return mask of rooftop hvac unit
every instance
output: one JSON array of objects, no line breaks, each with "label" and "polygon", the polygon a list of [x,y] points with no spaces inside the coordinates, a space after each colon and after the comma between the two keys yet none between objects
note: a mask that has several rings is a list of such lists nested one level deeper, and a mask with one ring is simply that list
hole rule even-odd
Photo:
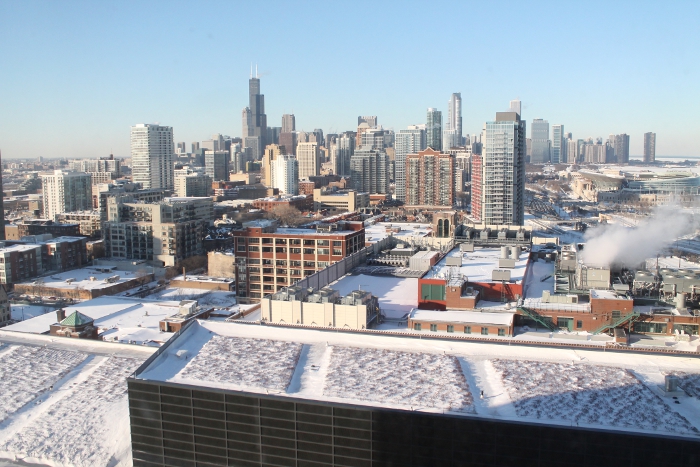
[{"label": "rooftop hvac unit", "polygon": [[460,245],[460,251],[465,252],[474,252],[474,245],[471,243],[463,243],[461,244]]},{"label": "rooftop hvac unit", "polygon": [[511,277],[511,271],[507,269],[496,269],[492,270],[492,281],[499,281],[497,282],[506,281],[510,281]]},{"label": "rooftop hvac unit", "polygon": [[498,232],[498,237],[496,237],[500,240],[505,240],[507,237],[507,232],[505,229]]},{"label": "rooftop hvac unit", "polygon": [[665,392],[673,392],[677,391],[678,385],[678,377],[676,376],[670,375],[666,375],[665,377],[665,381],[664,388]]},{"label": "rooftop hvac unit", "polygon": [[525,236],[524,232],[520,231],[519,230],[516,234],[516,240],[520,241],[524,241],[525,240]]}]

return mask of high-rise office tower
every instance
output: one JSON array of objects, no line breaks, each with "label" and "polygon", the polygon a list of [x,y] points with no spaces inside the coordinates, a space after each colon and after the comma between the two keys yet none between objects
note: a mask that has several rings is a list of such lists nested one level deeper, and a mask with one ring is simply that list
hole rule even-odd
[{"label": "high-rise office tower", "polygon": [[247,136],[256,136],[260,138],[260,153],[267,144],[266,138],[267,134],[267,115],[265,115],[265,96],[260,93],[260,79],[258,75],[257,65],[255,71],[255,78],[253,78],[252,72],[248,84],[248,96],[250,111],[250,125]]},{"label": "high-rise office tower", "polygon": [[512,112],[516,112],[517,114],[522,116],[521,109],[521,101],[519,100],[511,100],[510,103],[509,110]]},{"label": "high-rise office tower", "polygon": [[228,180],[228,162],[230,157],[228,151],[216,150],[217,151],[207,149],[205,152],[205,174],[210,177],[212,181],[223,181]]},{"label": "high-rise office tower", "polygon": [[453,93],[448,103],[448,117],[442,144],[445,151],[453,147],[459,147],[463,145],[462,140],[462,106],[461,93]]},{"label": "high-rise office tower", "polygon": [[362,149],[374,149],[379,151],[383,151],[385,147],[385,130],[381,129],[370,128],[362,132],[361,135],[359,147]]},{"label": "high-rise office tower", "polygon": [[277,188],[284,194],[293,195],[298,195],[299,168],[298,161],[296,157],[292,155],[280,155],[274,159],[272,166],[272,187]]},{"label": "high-rise office tower", "polygon": [[154,124],[138,124],[131,127],[132,176],[134,183],[140,183],[143,189],[154,189],[158,188],[173,189],[174,185],[174,152],[173,131],[172,127],[162,126]]},{"label": "high-rise office tower", "polygon": [[386,153],[371,149],[361,149],[356,150],[350,160],[351,178],[352,187],[359,192],[378,193],[388,193],[389,185],[389,159]]},{"label": "high-rise office tower", "polygon": [[295,114],[284,114],[282,117],[282,126],[281,133],[290,133],[296,131],[295,120]]},{"label": "high-rise office tower", "polygon": [[532,124],[531,133],[531,157],[530,162],[533,164],[544,164],[550,162],[550,150],[549,129],[549,125],[548,121],[541,119],[534,119]]},{"label": "high-rise office tower", "polygon": [[299,166],[299,175],[300,179],[307,179],[312,176],[316,176],[320,174],[320,165],[321,165],[319,148],[317,142],[306,142],[304,143],[299,143],[297,146],[296,154]]},{"label": "high-rise office tower", "polygon": [[424,129],[414,128],[415,129],[400,130],[395,136],[395,142],[394,146],[395,154],[395,199],[405,202],[406,190],[406,174],[405,165],[407,154],[415,154],[426,148],[426,133]]},{"label": "high-rise office tower", "polygon": [[194,142],[192,143],[191,144],[191,153],[194,154],[200,149],[200,143],[198,142]]},{"label": "high-rise office tower", "polygon": [[42,174],[43,210],[44,218],[55,221],[56,215],[62,213],[89,210],[93,210],[92,191],[92,179],[89,174],[82,172],[65,172],[61,170],[56,170],[50,174]]},{"label": "high-rise office tower", "polygon": [[370,128],[376,128],[377,126],[377,116],[358,116],[358,125],[359,127],[362,123],[366,123],[368,124]]},{"label": "high-rise office tower", "polygon": [[284,147],[286,154],[296,155],[296,148],[298,143],[297,139],[297,135],[295,132],[291,132],[287,133],[284,132],[280,134],[279,141],[279,145]]},{"label": "high-rise office tower", "polygon": [[[485,139],[482,158],[478,160],[472,160],[473,177],[479,178],[475,172],[480,169],[481,186],[479,204],[480,220],[486,224],[502,224],[523,225],[524,221],[525,160],[526,142],[526,124],[516,112],[497,112],[495,121],[485,123]],[[481,167],[475,168],[475,162]]]},{"label": "high-rise office tower", "polygon": [[567,157],[566,162],[569,164],[574,164],[578,162],[578,158],[580,151],[580,140],[567,139]]},{"label": "high-rise office tower", "polygon": [[552,127],[551,158],[551,162],[555,164],[561,163],[565,162],[564,154],[566,149],[565,147],[564,130],[564,125],[560,124],[553,124]]},{"label": "high-rise office tower", "polygon": [[644,134],[644,145],[643,162],[650,163],[655,162],[656,134],[652,132],[648,132]]},{"label": "high-rise office tower", "polygon": [[614,135],[614,139],[613,143],[615,156],[615,162],[622,164],[629,163],[629,135],[625,134],[621,134],[617,135]]},{"label": "high-rise office tower", "polygon": [[270,144],[265,149],[262,159],[262,167],[261,182],[268,187],[274,187],[273,181],[274,161],[280,156],[286,153],[285,147],[274,144]]},{"label": "high-rise office tower", "polygon": [[333,166],[336,174],[342,176],[351,176],[350,165],[350,161],[355,149],[355,138],[351,131],[337,137],[336,145],[335,160]]},{"label": "high-rise office tower", "polygon": [[247,136],[252,136],[252,115],[251,111],[249,107],[245,107],[242,111],[242,130],[241,137],[243,141]]},{"label": "high-rise office tower", "polygon": [[454,203],[454,179],[455,173],[454,156],[429,148],[416,154],[408,154],[406,158],[406,185],[405,204],[415,206],[438,206],[451,207]]},{"label": "high-rise office tower", "polygon": [[428,108],[427,112],[426,129],[427,147],[430,147],[438,151],[442,150],[442,113],[434,108]]}]

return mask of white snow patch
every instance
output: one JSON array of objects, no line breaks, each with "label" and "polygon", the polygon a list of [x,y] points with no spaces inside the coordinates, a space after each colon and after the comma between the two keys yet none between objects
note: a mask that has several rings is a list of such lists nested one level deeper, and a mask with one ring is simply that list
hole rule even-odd
[{"label": "white snow patch", "polygon": [[641,430],[686,435],[696,435],[700,434],[684,417],[668,409],[665,403],[626,369],[604,366],[496,359],[491,362],[499,373],[513,403],[518,417],[564,421],[579,425],[590,425],[618,427],[628,430]]},{"label": "white snow patch", "polygon": [[402,352],[390,350],[337,346],[333,346],[323,394],[329,397],[386,403],[412,407],[416,409],[435,408],[445,410],[474,413],[473,402],[466,379],[456,357],[438,354]]},{"label": "white snow patch", "polygon": [[0,444],[0,451],[11,453],[18,457],[55,465],[80,467],[130,465],[129,421],[126,378],[142,361],[138,359],[110,357],[104,358],[91,368],[85,370],[58,390],[44,402],[43,413],[27,420],[27,424]]},{"label": "white snow patch", "polygon": [[16,346],[10,346],[9,350],[4,353],[3,362],[0,366],[0,421],[2,421],[29,402],[33,400],[40,394],[46,391],[72,369],[87,358],[86,354],[40,347]]},{"label": "white snow patch", "polygon": [[182,381],[189,380],[238,386],[260,388],[283,391],[288,387],[297,364],[302,348],[302,344],[264,339],[251,339],[214,335],[185,367],[174,380]]}]

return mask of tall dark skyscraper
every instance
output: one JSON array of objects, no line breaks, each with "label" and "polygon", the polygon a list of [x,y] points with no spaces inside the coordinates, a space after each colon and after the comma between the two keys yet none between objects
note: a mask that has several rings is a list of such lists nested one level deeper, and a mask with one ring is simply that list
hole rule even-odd
[{"label": "tall dark skyscraper", "polygon": [[244,117],[242,138],[245,142],[245,137],[257,137],[259,146],[256,153],[261,155],[267,143],[267,119],[264,107],[264,95],[260,94],[260,80],[258,76],[256,66],[256,74],[254,78],[251,71],[251,77],[249,81],[249,107],[243,110],[244,115],[249,114],[249,121]]}]

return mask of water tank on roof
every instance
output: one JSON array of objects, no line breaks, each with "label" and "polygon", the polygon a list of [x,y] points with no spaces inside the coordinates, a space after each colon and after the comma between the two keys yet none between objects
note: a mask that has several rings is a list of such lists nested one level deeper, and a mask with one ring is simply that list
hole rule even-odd
[{"label": "water tank on roof", "polygon": [[509,247],[507,246],[502,246],[501,249],[501,254],[500,258],[503,259],[508,259],[509,257]]},{"label": "water tank on roof", "polygon": [[665,377],[665,381],[664,390],[667,392],[672,392],[677,391],[678,383],[678,377],[673,375],[666,375]]}]

